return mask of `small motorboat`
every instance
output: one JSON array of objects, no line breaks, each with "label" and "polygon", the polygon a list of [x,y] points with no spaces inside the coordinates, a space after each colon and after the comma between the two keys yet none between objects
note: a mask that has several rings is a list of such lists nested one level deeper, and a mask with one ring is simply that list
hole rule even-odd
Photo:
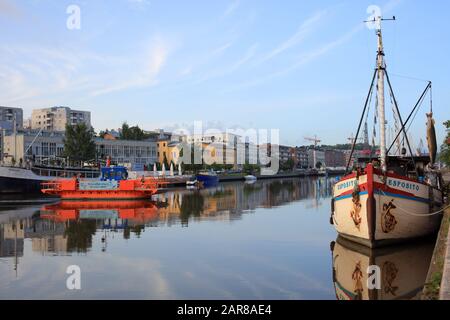
[{"label": "small motorboat", "polygon": [[206,172],[201,172],[196,175],[196,180],[202,183],[205,187],[217,185],[219,181],[219,177],[217,175],[214,171],[204,171]]},{"label": "small motorboat", "polygon": [[192,180],[186,181],[186,185],[187,189],[196,189],[201,188],[203,187],[203,183],[199,181],[196,179],[194,180]]},{"label": "small motorboat", "polygon": [[54,195],[58,196],[62,199],[69,200],[96,200],[101,199],[106,200],[122,200],[147,199],[167,185],[167,181],[163,178],[147,177],[143,177],[139,179],[128,179],[128,173],[126,168],[122,166],[118,166],[110,167],[109,166],[101,168],[101,177],[99,180],[95,179],[81,179],[78,177],[71,179],[59,179],[42,183],[42,193],[50,195]]},{"label": "small motorboat", "polygon": [[257,177],[253,175],[247,175],[244,177],[246,182],[247,180],[248,182],[252,181],[256,181],[257,179]]}]

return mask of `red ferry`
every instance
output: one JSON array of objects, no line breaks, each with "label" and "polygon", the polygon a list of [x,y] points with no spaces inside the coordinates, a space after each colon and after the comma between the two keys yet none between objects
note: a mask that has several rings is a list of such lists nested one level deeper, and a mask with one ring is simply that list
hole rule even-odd
[{"label": "red ferry", "polygon": [[108,200],[124,200],[147,199],[165,187],[167,183],[163,178],[143,177],[139,179],[128,179],[128,173],[126,168],[122,166],[116,166],[114,167],[103,167],[101,170],[101,176],[100,180],[94,179],[80,179],[77,177],[70,179],[59,179],[42,183],[41,191],[45,194],[58,196],[62,199],[69,200],[97,200],[101,199]]}]

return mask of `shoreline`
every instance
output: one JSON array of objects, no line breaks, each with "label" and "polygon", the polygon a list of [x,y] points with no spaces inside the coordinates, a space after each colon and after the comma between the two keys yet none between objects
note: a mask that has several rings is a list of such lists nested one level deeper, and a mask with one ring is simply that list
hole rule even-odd
[{"label": "shoreline", "polygon": [[[425,282],[425,284],[420,297],[421,300],[450,300],[450,208],[447,208],[444,212],[440,228],[437,237],[435,247]],[[445,183],[450,184],[450,173],[443,174]],[[446,205],[449,205],[449,200],[447,200]]]}]

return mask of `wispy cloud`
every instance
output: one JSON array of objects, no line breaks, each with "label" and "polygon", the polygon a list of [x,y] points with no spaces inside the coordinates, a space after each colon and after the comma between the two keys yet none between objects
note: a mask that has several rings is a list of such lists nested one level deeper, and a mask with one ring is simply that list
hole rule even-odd
[{"label": "wispy cloud", "polygon": [[151,48],[149,53],[142,65],[138,65],[139,70],[136,70],[133,75],[123,80],[96,90],[91,93],[94,96],[96,96],[132,88],[137,87],[148,87],[156,85],[158,81],[157,77],[161,71],[165,64],[169,53],[168,45],[161,40],[157,40],[152,48]]},{"label": "wispy cloud", "polygon": [[229,65],[224,68],[221,68],[217,70],[209,72],[201,78],[193,83],[195,85],[205,82],[205,81],[226,76],[231,74],[235,72],[254,57],[256,53],[256,50],[259,44],[255,44],[250,46],[247,50],[243,56],[233,63]]},{"label": "wispy cloud", "polygon": [[216,48],[211,51],[210,55],[218,55],[222,53],[232,46],[233,42],[231,41],[229,41],[220,46]]},{"label": "wispy cloud", "polygon": [[328,42],[323,44],[319,47],[301,55],[300,55],[294,63],[288,67],[250,81],[245,83],[240,86],[240,88],[244,87],[248,87],[255,86],[273,79],[279,77],[286,75],[307,64],[317,59],[325,54],[350,40],[355,34],[364,29],[364,24],[359,24],[344,34],[337,38]]},{"label": "wispy cloud", "polygon": [[226,9],[222,16],[222,18],[224,18],[230,15],[238,8],[240,4],[240,0],[233,0]]},{"label": "wispy cloud", "polygon": [[326,13],[326,9],[317,13],[310,17],[301,24],[296,33],[295,33],[290,37],[264,56],[258,61],[258,64],[265,62],[271,59],[289,49],[299,44],[313,31],[313,27],[323,18]]}]

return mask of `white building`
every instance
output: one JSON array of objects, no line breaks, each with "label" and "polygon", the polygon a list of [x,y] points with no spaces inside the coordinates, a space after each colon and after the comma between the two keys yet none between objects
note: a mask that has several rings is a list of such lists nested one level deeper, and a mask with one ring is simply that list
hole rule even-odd
[{"label": "white building", "polygon": [[107,156],[110,156],[112,161],[121,164],[129,164],[132,166],[152,165],[158,161],[157,152],[157,146],[155,141],[147,140],[136,141],[132,140],[113,140],[109,139],[95,138],[96,149],[98,158],[101,159],[106,159]]},{"label": "white building", "polygon": [[31,122],[31,129],[42,129],[50,131],[64,131],[67,124],[71,125],[75,125],[81,123],[85,123],[88,128],[92,127],[91,126],[91,114],[89,111],[85,111],[73,110],[68,107],[56,106],[56,107],[40,109],[36,109],[32,111]]},{"label": "white building", "polygon": [[63,140],[63,134],[54,132],[43,132],[39,135],[35,132],[29,132],[23,133],[20,133],[3,136],[3,161],[9,164],[14,163],[18,166],[21,162],[24,166],[27,160],[32,160],[36,163],[43,163],[49,160],[58,158],[63,156],[64,145]]},{"label": "white building", "polygon": [[321,165],[321,166],[325,167],[325,152],[320,150],[310,149],[308,149],[308,159],[309,167],[312,168],[316,168],[316,166],[319,162]]}]

